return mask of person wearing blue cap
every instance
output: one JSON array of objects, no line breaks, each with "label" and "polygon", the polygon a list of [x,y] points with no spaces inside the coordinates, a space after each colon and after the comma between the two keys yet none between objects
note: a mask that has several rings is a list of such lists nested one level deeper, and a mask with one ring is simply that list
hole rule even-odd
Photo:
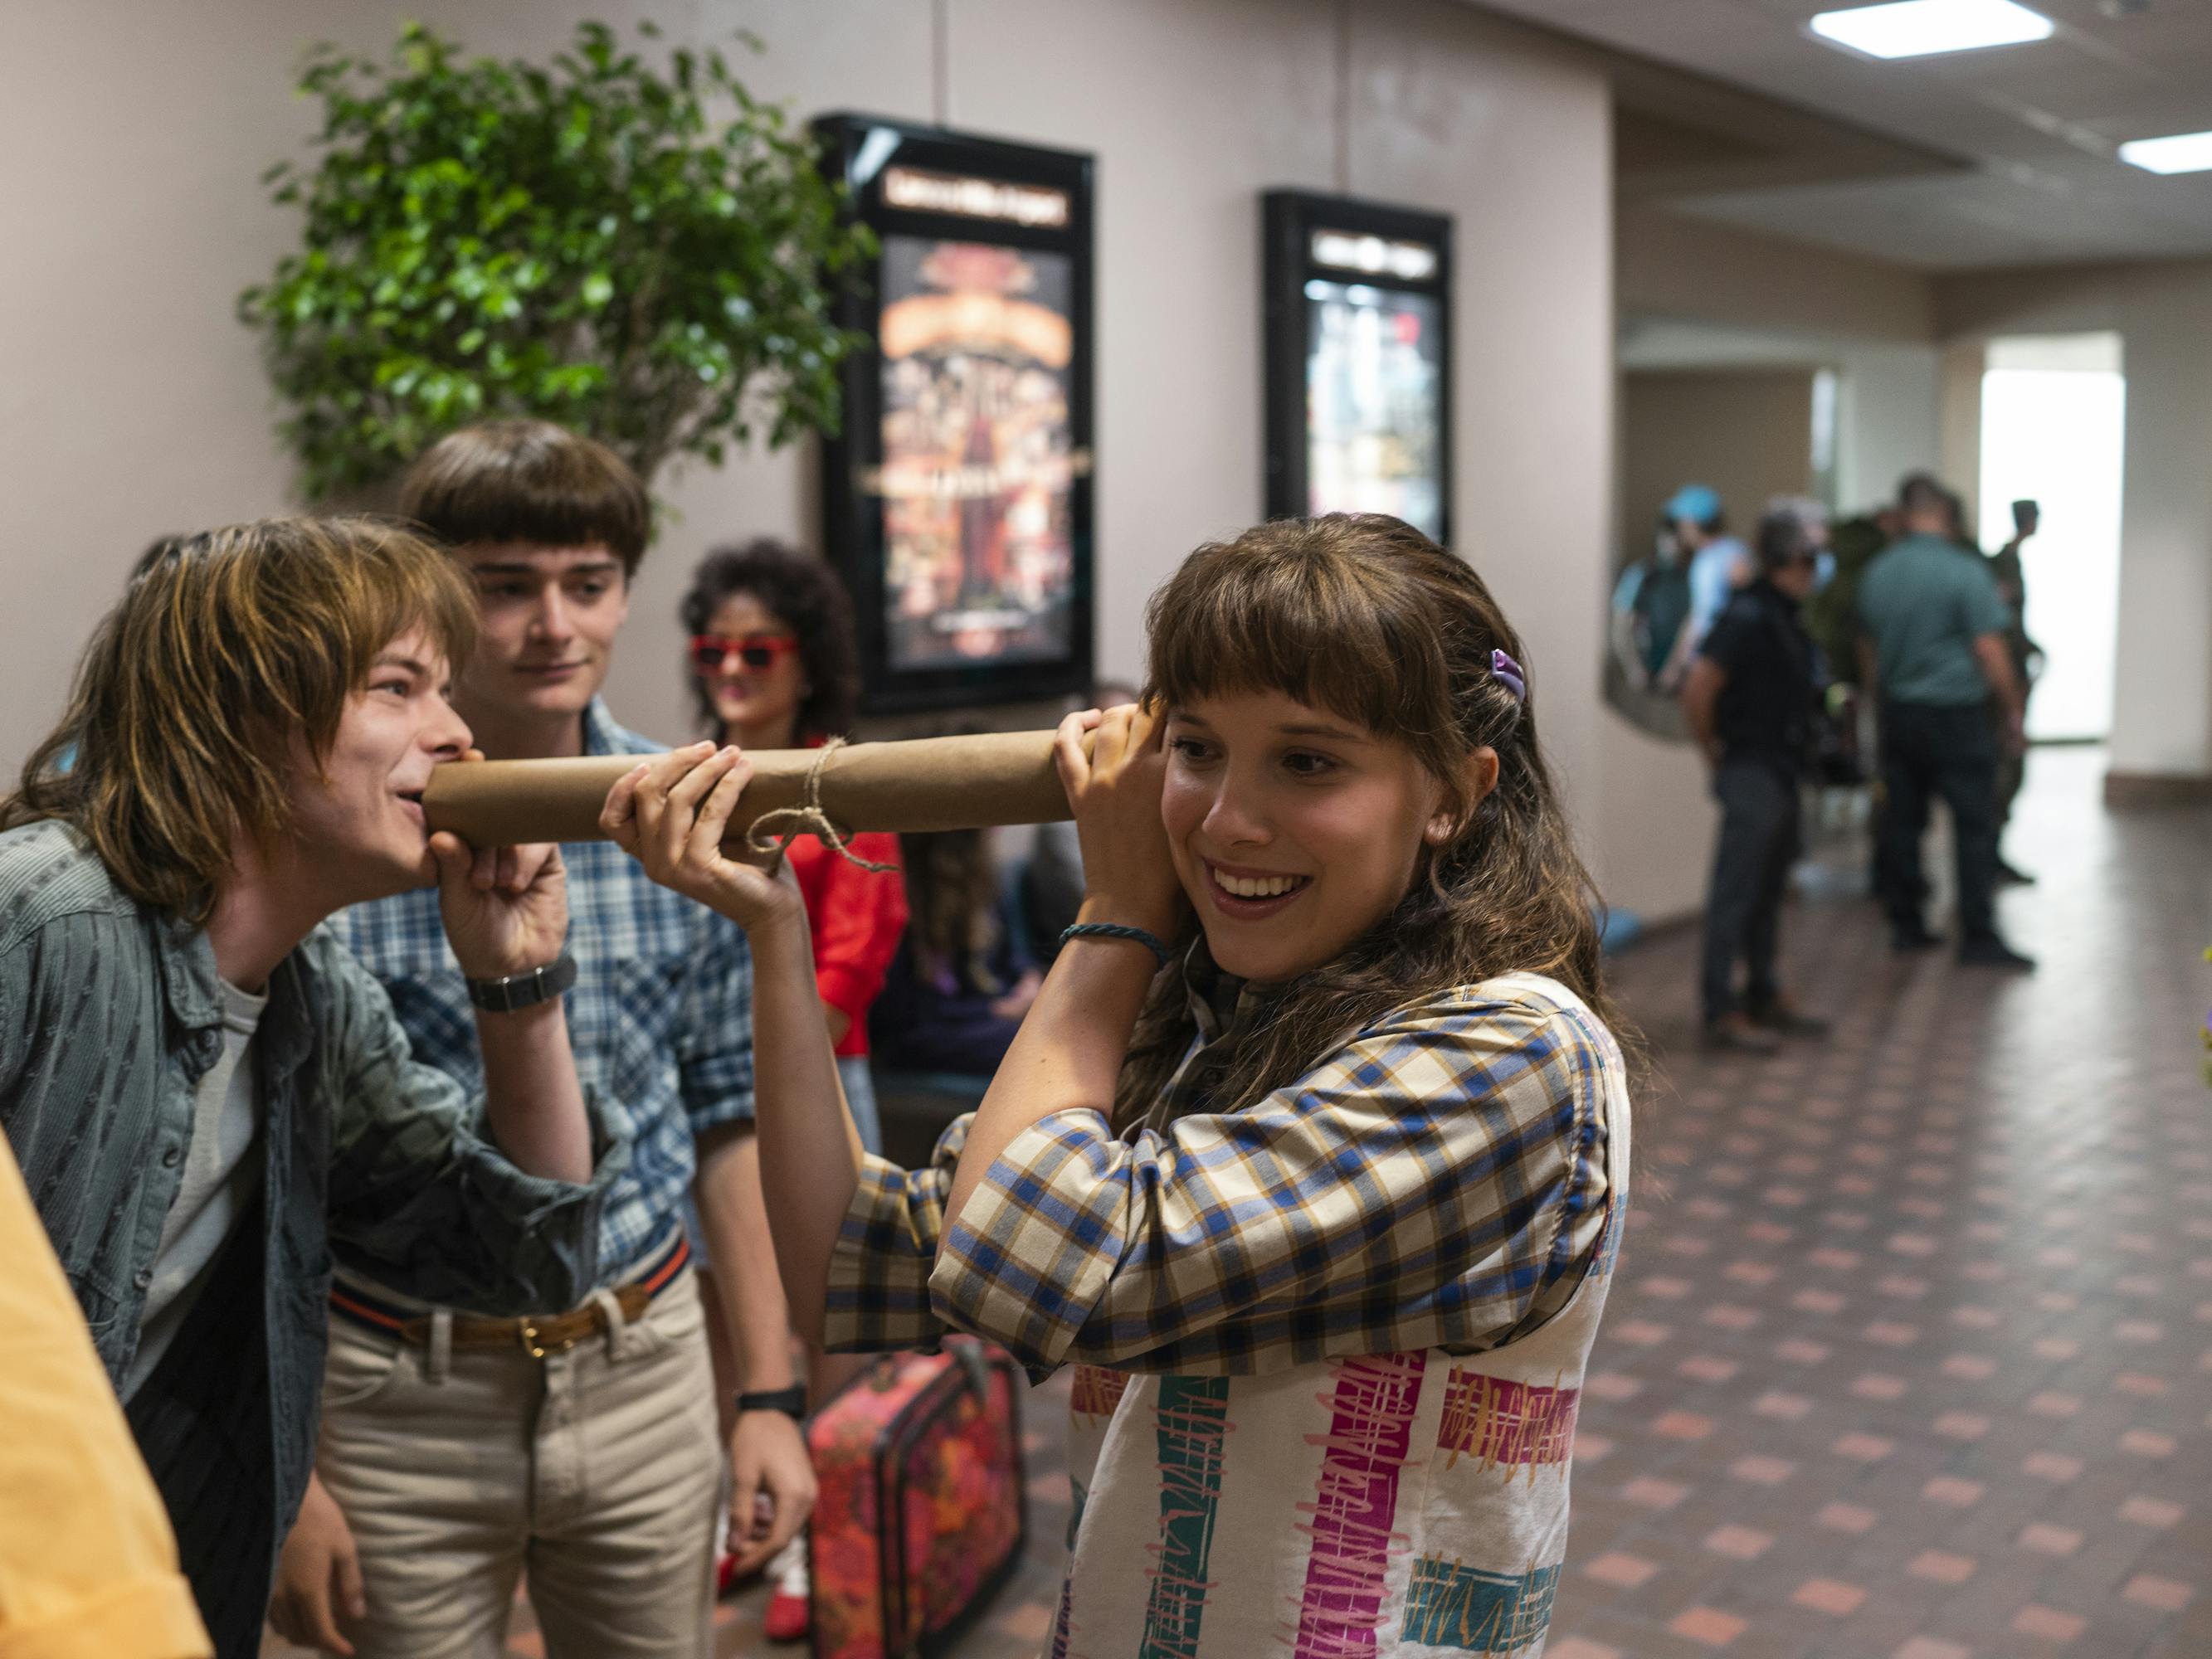
[{"label": "person wearing blue cap", "polygon": [[1680,487],[1662,509],[1688,561],[1689,614],[1676,639],[1674,659],[1659,677],[1662,685],[1679,685],[1686,676],[1690,663],[1735,592],[1752,578],[1752,558],[1742,541],[1728,532],[1722,498],[1711,486],[1694,482]]}]

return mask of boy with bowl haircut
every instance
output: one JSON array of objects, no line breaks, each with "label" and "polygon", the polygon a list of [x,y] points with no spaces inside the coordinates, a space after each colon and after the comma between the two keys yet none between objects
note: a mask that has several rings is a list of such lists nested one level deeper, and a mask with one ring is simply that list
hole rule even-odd
[{"label": "boy with bowl haircut", "polygon": [[[317,1481],[285,1552],[280,1622],[330,1650],[362,1654],[497,1653],[521,1572],[553,1659],[705,1653],[726,1470],[739,1566],[763,1562],[803,1524],[815,1492],[752,1138],[750,965],[739,928],[653,883],[613,846],[586,842],[565,848],[574,953],[586,975],[570,1004],[580,1069],[629,1114],[632,1154],[605,1208],[597,1281],[585,1286],[551,1342],[525,1337],[526,1323],[569,1307],[511,1303],[493,1328],[466,1322],[435,1284],[341,1260]],[[660,749],[615,722],[599,696],[649,532],[649,501],[635,474],[606,447],[544,422],[489,422],[450,434],[418,458],[402,483],[402,512],[435,535],[476,593],[478,644],[458,676],[456,702],[491,758],[519,760]],[[477,1072],[464,982],[423,894],[408,894],[349,911],[338,928],[392,998],[422,1057],[463,1080]],[[700,1288],[681,1216],[694,1187],[720,1311],[736,1334],[744,1389],[728,1448],[721,1444]]]}]

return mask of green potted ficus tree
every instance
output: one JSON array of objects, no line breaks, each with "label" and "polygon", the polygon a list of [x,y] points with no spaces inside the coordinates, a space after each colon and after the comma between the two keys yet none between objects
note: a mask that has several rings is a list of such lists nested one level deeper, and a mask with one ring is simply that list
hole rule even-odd
[{"label": "green potted ficus tree", "polygon": [[826,288],[867,250],[867,232],[841,221],[839,193],[816,172],[811,144],[737,82],[720,51],[673,51],[663,72],[621,46],[606,26],[586,22],[550,65],[461,57],[456,46],[419,24],[404,26],[388,64],[319,48],[304,67],[300,89],[324,105],[316,161],[280,163],[264,176],[277,201],[303,209],[302,244],[240,299],[240,317],[260,334],[303,495],[311,501],[370,496],[419,450],[453,428],[489,416],[538,416],[584,430],[616,447],[647,481],[678,455],[720,463],[729,447],[763,434],[770,447],[836,422],[839,360],[861,342],[833,325]]}]

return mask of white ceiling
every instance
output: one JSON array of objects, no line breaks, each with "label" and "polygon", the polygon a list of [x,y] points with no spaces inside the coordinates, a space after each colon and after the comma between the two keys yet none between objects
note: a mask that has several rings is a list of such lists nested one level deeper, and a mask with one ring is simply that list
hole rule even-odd
[{"label": "white ceiling", "polygon": [[2052,39],[2022,46],[1887,63],[1863,58],[1819,42],[1804,30],[1807,18],[1850,0],[1480,0],[1485,9],[1763,94],[1915,148],[1923,159],[1894,176],[1670,191],[1667,204],[1677,210],[1925,269],[1946,269],[2212,254],[2212,173],[2160,178],[2118,162],[2112,151],[2124,139],[2212,128],[2212,0],[2027,0],[2059,24]]}]

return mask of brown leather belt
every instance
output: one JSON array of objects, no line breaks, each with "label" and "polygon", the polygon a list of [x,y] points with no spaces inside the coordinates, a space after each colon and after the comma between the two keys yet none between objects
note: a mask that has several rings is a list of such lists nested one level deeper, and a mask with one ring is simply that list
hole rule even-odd
[{"label": "brown leather belt", "polygon": [[[607,1332],[609,1323],[605,1306],[596,1299],[559,1315],[495,1318],[456,1313],[450,1317],[452,1347],[478,1351],[519,1346],[533,1359],[563,1353],[586,1340]],[[419,1346],[428,1346],[433,1323],[431,1316],[393,1305],[347,1284],[331,1291],[332,1312],[360,1326]],[[660,1292],[675,1282],[689,1259],[688,1240],[679,1232],[641,1277],[611,1291],[625,1323],[637,1322]]]}]

